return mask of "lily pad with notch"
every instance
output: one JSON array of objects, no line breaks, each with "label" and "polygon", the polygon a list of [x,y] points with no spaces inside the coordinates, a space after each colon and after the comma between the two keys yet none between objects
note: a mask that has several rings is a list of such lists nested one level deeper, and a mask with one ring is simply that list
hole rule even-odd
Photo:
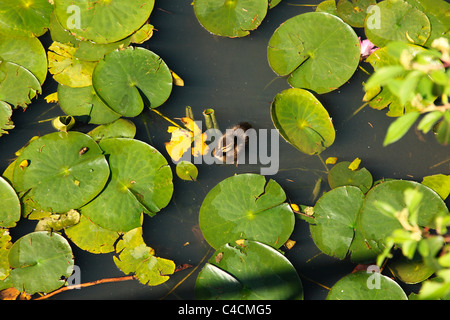
[{"label": "lily pad with notch", "polygon": [[201,25],[210,32],[216,35],[231,37],[243,37],[248,35],[250,31],[255,29],[259,26],[266,15],[269,5],[267,0],[195,0],[193,3],[196,16]]},{"label": "lily pad with notch", "polygon": [[335,132],[333,124],[327,111],[313,94],[303,89],[292,88],[283,91],[275,96],[271,106],[271,116],[275,127],[283,138],[299,150],[309,155],[318,154],[333,144],[335,137]]},{"label": "lily pad with notch", "polygon": [[71,0],[54,0],[55,6],[55,15],[62,27],[66,30],[70,30],[72,34],[80,40],[89,40],[95,43],[104,44],[119,41],[129,36],[143,25],[149,18],[154,6],[154,0],[127,0],[129,1],[117,0],[100,1],[90,0],[75,1]]},{"label": "lily pad with notch", "polygon": [[198,275],[195,286],[195,299],[208,300],[303,300],[303,290],[302,283],[294,267],[283,254],[268,245],[255,241],[244,241],[242,245],[237,245],[226,244],[218,248]]},{"label": "lily pad with notch", "polygon": [[16,226],[17,221],[19,221],[21,216],[21,207],[18,195],[17,196],[16,192],[6,179],[0,176],[0,197],[2,205],[0,207],[0,228],[10,228]]},{"label": "lily pad with notch", "polygon": [[18,193],[26,193],[26,197],[39,208],[50,212],[61,213],[81,207],[98,195],[105,185],[109,176],[109,167],[103,152],[92,138],[85,134],[77,132],[54,132],[34,140],[24,148],[18,159],[14,168],[13,186]]},{"label": "lily pad with notch", "polygon": [[163,104],[171,94],[173,82],[172,74],[164,61],[157,55],[151,51],[139,47],[137,48],[129,47],[125,49],[113,51],[106,55],[104,59],[99,62],[94,71],[92,79],[94,88],[99,96],[111,109],[120,114],[127,117],[133,117],[138,115],[142,112],[145,104],[151,108],[156,108]]},{"label": "lily pad with notch", "polygon": [[266,181],[265,177],[257,174],[240,174],[228,178],[220,182],[207,194],[200,208],[199,221],[200,228],[206,240],[213,248],[217,248],[226,243],[231,243],[239,239],[245,239],[259,241],[278,248],[286,242],[293,231],[295,220],[294,214],[286,200],[285,193],[279,184],[273,180]]},{"label": "lily pad with notch", "polygon": [[143,213],[153,216],[168,204],[173,194],[172,172],[165,158],[153,147],[141,141],[127,138],[111,138],[100,140],[99,145],[106,155],[111,171],[111,176],[105,188],[96,198],[81,209],[81,213],[101,227],[109,230],[125,232],[138,227],[142,226]]},{"label": "lily pad with notch", "polygon": [[335,90],[347,82],[354,73],[359,63],[360,55],[360,46],[358,38],[354,30],[339,18],[331,14],[323,12],[311,12],[298,15],[285,21],[273,34],[268,43],[268,61],[273,71],[281,76],[288,76],[288,82],[292,87],[309,89],[321,94]]},{"label": "lily pad with notch", "polygon": [[430,22],[427,16],[421,11],[412,6],[406,2],[401,0],[385,0],[377,4],[367,16],[364,27],[365,33],[367,37],[375,46],[382,47],[386,46],[391,41],[402,41],[413,44],[422,45],[426,42],[430,35],[431,29]]},{"label": "lily pad with notch", "polygon": [[347,185],[355,186],[361,189],[362,192],[365,193],[372,187],[373,182],[373,178],[370,172],[365,168],[359,168],[355,170],[349,169],[350,161],[342,161],[332,167],[329,172],[328,176],[328,180],[329,184],[332,189],[342,186],[349,186]]},{"label": "lily pad with notch", "polygon": [[65,281],[64,278],[68,278],[72,274],[74,262],[73,257],[72,250],[67,240],[57,233],[53,233],[45,231],[28,233],[16,241],[11,248],[8,255],[9,263],[12,269],[10,275],[13,285],[17,290],[31,294],[38,292],[48,293],[64,285]]}]

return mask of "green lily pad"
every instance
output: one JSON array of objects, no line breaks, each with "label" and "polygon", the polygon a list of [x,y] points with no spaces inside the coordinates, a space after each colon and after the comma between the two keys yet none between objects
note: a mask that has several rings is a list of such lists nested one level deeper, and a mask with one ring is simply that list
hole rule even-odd
[{"label": "green lily pad", "polygon": [[0,101],[0,137],[4,134],[8,134],[7,130],[11,130],[15,127],[12,121],[11,120],[12,113],[12,109],[10,105],[3,101]]},{"label": "green lily pad", "polygon": [[54,0],[55,4],[55,14],[59,22],[64,29],[70,30],[72,34],[80,40],[89,40],[95,43],[103,44],[115,42],[124,39],[140,28],[148,19],[154,7],[154,0],[133,0],[129,1],[115,0],[102,1],[88,0],[77,1],[69,0]]},{"label": "green lily pad", "polygon": [[327,296],[326,300],[407,300],[407,296],[401,287],[396,282],[381,274],[363,271],[359,271],[348,275],[339,280],[331,289]]},{"label": "green lily pad", "polygon": [[30,71],[39,81],[42,86],[47,76],[47,57],[46,52],[42,44],[38,38],[20,38],[0,35],[0,57],[5,61],[12,62],[21,66]]},{"label": "green lily pad", "polygon": [[56,233],[42,231],[27,234],[14,243],[9,252],[9,263],[12,269],[10,275],[15,288],[20,291],[32,294],[39,292],[47,293],[57,289],[65,284],[65,280],[61,277],[68,277],[72,274],[74,262],[71,247],[65,238]]},{"label": "green lily pad", "polygon": [[434,225],[433,222],[436,217],[448,215],[449,211],[445,203],[439,195],[431,189],[417,182],[401,180],[392,180],[381,183],[375,186],[367,193],[365,202],[360,214],[360,218],[359,225],[363,234],[366,238],[374,241],[378,243],[378,247],[381,251],[385,245],[385,239],[393,234],[391,233],[397,229],[402,229],[400,222],[394,217],[382,211],[381,205],[387,204],[396,211],[400,211],[407,208],[404,198],[404,192],[408,189],[414,189],[418,191],[422,194],[422,200],[418,206],[418,224],[421,228],[427,226],[433,229]]},{"label": "green lily pad", "polygon": [[423,46],[430,47],[432,41],[438,38],[442,37],[446,37],[450,42],[449,24],[449,20],[450,4],[444,0],[406,0],[409,4],[426,14],[430,22],[431,28],[431,32],[429,38]]},{"label": "green lily pad", "polygon": [[110,123],[98,126],[89,132],[88,133],[94,140],[98,142],[101,140],[111,138],[129,138],[131,139],[135,137],[136,131],[136,127],[133,122],[127,119],[120,118]]},{"label": "green lily pad", "polygon": [[361,168],[354,170],[349,169],[350,161],[342,161],[337,164],[330,169],[328,176],[328,180],[329,184],[332,189],[342,186],[355,186],[361,189],[362,192],[365,193],[371,188],[373,183],[373,179],[371,173],[365,168]]},{"label": "green lily pad", "polygon": [[275,127],[283,138],[299,150],[309,155],[318,154],[333,144],[335,137],[335,131],[330,116],[326,110],[313,94],[303,89],[292,88],[283,91],[276,95],[271,106],[271,116]]},{"label": "green lily pad", "polygon": [[93,85],[97,93],[100,97],[111,109],[120,114],[127,117],[133,117],[138,115],[142,112],[145,104],[151,108],[157,108],[167,100],[172,90],[172,76],[170,71],[166,64],[159,56],[152,52],[143,48],[136,48],[131,47],[121,50],[116,50],[106,55],[104,59],[99,62],[94,71],[93,78]]},{"label": "green lily pad", "polygon": [[242,174],[233,176],[222,181],[211,190],[205,198],[200,209],[199,218],[199,225],[207,242],[213,247],[217,248],[226,243],[230,243],[240,239],[245,239],[259,241],[278,248],[288,240],[294,228],[295,218],[290,206],[285,202],[286,196],[280,185],[273,180],[266,181],[265,177],[257,174]]},{"label": "green lily pad", "polygon": [[326,254],[343,260],[347,255],[354,238],[358,216],[364,201],[364,195],[359,188],[352,186],[342,186],[334,189],[323,195],[317,202],[314,207],[314,211],[315,223],[310,225],[310,231],[314,242],[319,249]]},{"label": "green lily pad", "polygon": [[92,85],[86,87],[76,88],[59,84],[58,87],[58,102],[63,112],[74,117],[79,121],[86,122],[93,124],[104,124],[112,122],[121,117],[121,115],[117,113],[107,106],[98,96]]},{"label": "green lily pad", "polygon": [[38,37],[44,34],[49,26],[50,16],[53,10],[53,5],[47,0],[4,0],[0,2],[0,33],[9,36],[19,37],[23,36],[34,37]]},{"label": "green lily pad", "polygon": [[434,274],[435,270],[427,265],[423,260],[415,259],[411,260],[403,256],[392,259],[388,262],[387,266],[394,276],[401,281],[408,284],[415,284],[420,283],[424,281]]},{"label": "green lily pad", "polygon": [[176,166],[176,172],[178,177],[183,180],[191,181],[195,181],[197,178],[198,174],[198,170],[196,166],[192,163],[188,161],[180,161]]},{"label": "green lily pad", "polygon": [[246,36],[253,30],[257,28],[265,17],[268,9],[268,0],[212,0],[195,0],[193,3],[196,16],[201,25],[210,32],[216,35],[231,37],[241,37]]},{"label": "green lily pad", "polygon": [[430,35],[431,29],[429,20],[423,12],[418,10],[406,2],[401,0],[386,0],[377,4],[366,19],[364,28],[367,38],[375,45],[379,47],[384,47],[389,41],[401,41],[414,44],[421,45],[425,44]]},{"label": "green lily pad", "polygon": [[444,200],[449,196],[450,192],[450,175],[437,174],[435,175],[427,176],[423,178],[422,184],[426,185],[427,186],[437,192],[441,197]]},{"label": "green lily pad", "polygon": [[344,20],[347,23],[353,27],[364,27],[364,23],[369,7],[376,4],[376,0],[339,0],[336,6],[338,16]]},{"label": "green lily pad", "polygon": [[119,233],[102,228],[95,224],[87,218],[85,216],[81,215],[79,223],[64,230],[68,238],[73,242],[80,248],[91,253],[97,254],[113,252],[115,243],[119,237]]},{"label": "green lily pad", "polygon": [[9,228],[14,227],[19,220],[21,215],[21,207],[20,202],[18,196],[13,188],[4,178],[0,177],[0,197],[2,205],[0,207],[0,227],[5,228]]},{"label": "green lily pad", "polygon": [[143,284],[151,286],[155,286],[165,282],[168,280],[170,275],[174,273],[175,269],[175,265],[173,261],[155,256],[155,251],[146,245],[142,237],[142,228],[137,228],[127,232],[117,244],[116,248],[116,252],[119,253],[118,257],[114,256],[114,261],[118,268],[124,272],[125,274],[134,273],[136,278]]},{"label": "green lily pad", "polygon": [[172,172],[165,158],[153,147],[141,141],[124,138],[112,138],[99,141],[99,145],[107,157],[111,171],[111,176],[105,188],[96,198],[81,209],[81,213],[101,227],[111,230],[125,232],[141,226],[144,213],[153,216],[168,204],[173,194]]},{"label": "green lily pad", "polygon": [[195,293],[196,299],[203,300],[293,300],[303,300],[303,289],[301,281],[294,267],[283,254],[271,247],[256,241],[245,241],[242,246],[233,246],[226,244],[217,249],[217,250],[199,274],[195,286]]},{"label": "green lily pad", "polygon": [[8,229],[3,229],[0,233],[0,290],[2,290],[2,284],[3,280],[8,279],[10,278],[7,278],[10,272],[10,268],[9,264],[8,255],[10,249],[12,245],[11,238]]},{"label": "green lily pad", "polygon": [[281,76],[289,75],[288,82],[292,87],[309,89],[321,94],[335,90],[348,81],[355,71],[359,63],[360,55],[360,47],[357,35],[350,26],[334,15],[323,12],[311,12],[298,15],[284,22],[274,33],[268,42],[268,61],[274,72]]},{"label": "green lily pad", "polygon": [[10,104],[14,107],[21,107],[25,108],[31,103],[31,99],[36,96],[37,93],[41,93],[42,90],[40,82],[32,72],[17,64],[8,61],[4,62],[0,61],[0,100],[1,100]]},{"label": "green lily pad", "polygon": [[94,198],[104,188],[109,176],[109,166],[100,148],[92,138],[85,134],[77,132],[54,132],[41,137],[31,142],[22,152],[17,160],[17,164],[14,169],[13,185],[17,192],[27,192],[27,197],[40,208],[55,213],[62,213],[79,208]]}]

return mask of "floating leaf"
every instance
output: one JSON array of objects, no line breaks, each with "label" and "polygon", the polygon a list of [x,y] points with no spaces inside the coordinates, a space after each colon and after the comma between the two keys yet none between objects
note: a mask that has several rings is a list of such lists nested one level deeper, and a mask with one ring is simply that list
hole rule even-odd
[{"label": "floating leaf", "polygon": [[17,64],[30,71],[39,81],[42,86],[47,76],[47,57],[46,52],[42,44],[38,38],[28,38],[4,36],[0,36],[0,55],[1,59]]},{"label": "floating leaf", "polygon": [[361,211],[359,225],[365,238],[377,242],[379,248],[382,250],[385,245],[386,238],[392,235],[392,231],[403,228],[397,218],[385,212],[383,208],[387,206],[394,212],[399,212],[408,207],[405,201],[405,191],[409,189],[415,190],[421,194],[422,200],[417,204],[418,220],[417,224],[421,227],[426,227],[434,228],[434,219],[440,216],[444,216],[449,214],[448,208],[440,196],[435,192],[429,188],[417,182],[400,180],[390,180],[377,185],[370,190],[366,195],[366,199],[362,210]]},{"label": "floating leaf", "polygon": [[268,1],[266,0],[218,0],[194,0],[193,4],[195,13],[197,18],[203,27],[212,33],[220,36],[235,37],[240,37],[247,36],[250,32],[259,26],[266,15],[268,7]]},{"label": "floating leaf", "polygon": [[343,186],[332,190],[322,196],[317,202],[314,207],[314,211],[315,223],[310,225],[310,231],[314,242],[321,251],[328,255],[343,259],[347,256],[355,234],[358,216],[364,200],[364,195],[359,188],[351,186]]},{"label": "floating leaf", "polygon": [[68,212],[63,214],[55,214],[44,218],[39,221],[35,228],[35,231],[49,231],[51,232],[58,231],[76,224],[80,221],[80,215],[77,211],[72,209]]},{"label": "floating leaf", "polygon": [[168,204],[173,194],[172,172],[165,158],[153,147],[141,141],[124,138],[111,138],[99,141],[99,145],[107,157],[111,172],[110,178],[105,188],[96,198],[81,209],[81,213],[100,226],[109,230],[126,232],[142,225],[143,212],[153,216]]},{"label": "floating leaf", "polygon": [[74,117],[80,121],[87,122],[93,124],[103,124],[112,122],[118,119],[121,115],[117,113],[110,108],[100,99],[92,86],[90,86],[79,88],[75,88],[59,84],[58,89],[59,104],[63,112]]},{"label": "floating leaf", "polygon": [[408,284],[415,284],[420,283],[429,278],[434,272],[433,268],[428,267],[424,261],[416,259],[411,260],[403,256],[392,259],[388,262],[387,266],[394,276],[401,281]]},{"label": "floating leaf", "polygon": [[154,7],[154,0],[139,0],[125,1],[115,0],[103,1],[87,0],[77,1],[75,6],[73,0],[54,0],[55,4],[55,14],[59,22],[64,29],[70,30],[72,34],[80,40],[89,40],[95,43],[104,44],[119,41],[129,36],[141,27],[148,19]]},{"label": "floating leaf", "polygon": [[191,181],[195,181],[197,178],[198,174],[198,170],[196,166],[192,163],[187,161],[180,161],[176,166],[176,172],[179,178],[184,180]]},{"label": "floating leaf", "polygon": [[75,118],[71,116],[61,116],[54,118],[52,121],[52,126],[59,131],[66,132],[72,128],[75,124]]},{"label": "floating leaf", "polygon": [[[218,249],[199,274],[195,286],[195,293],[196,299],[204,300],[208,299],[213,300],[299,300],[303,299],[303,289],[301,281],[293,265],[278,251],[269,246],[256,241],[245,241],[244,245],[235,247],[225,244]],[[220,254],[221,258],[217,259]]]},{"label": "floating leaf", "polygon": [[57,289],[63,285],[65,281],[61,277],[68,277],[72,274],[74,262],[71,248],[67,240],[57,233],[51,233],[43,231],[30,233],[24,236],[15,242],[11,248],[8,256],[10,265],[12,269],[10,275],[15,288],[22,292],[33,294],[37,292],[42,292],[47,293]]},{"label": "floating leaf", "polygon": [[[9,251],[12,245],[11,238],[8,229],[2,229],[0,233],[0,283],[5,279],[9,275],[10,271],[8,256]],[[1,285],[1,283],[0,286],[0,290],[2,290]]]},{"label": "floating leaf", "polygon": [[73,56],[77,49],[69,45],[62,44],[57,42],[53,42],[48,51],[48,63],[49,71],[57,82],[64,85],[72,87],[86,87],[92,85],[92,74],[97,63],[79,60]]},{"label": "floating leaf", "polygon": [[114,261],[118,268],[122,270],[125,274],[134,273],[136,278],[142,283],[151,286],[155,286],[165,282],[169,279],[169,275],[173,274],[175,270],[175,265],[173,261],[161,258],[155,256],[155,251],[146,245],[142,237],[142,228],[137,228],[127,232],[117,244],[116,248],[116,252],[119,253],[118,257],[114,256]]},{"label": "floating leaf", "polygon": [[69,227],[64,230],[68,238],[78,246],[78,247],[91,253],[99,254],[100,253],[106,253],[114,251],[114,245],[119,237],[119,233],[102,228],[95,224],[87,218],[85,216],[81,215],[79,223],[73,226]]},{"label": "floating leaf", "polygon": [[386,0],[379,3],[373,8],[366,18],[364,28],[367,38],[374,44],[379,47],[384,47],[389,41],[401,41],[414,44],[423,45],[427,40],[430,34],[430,22],[426,15],[406,2],[401,0]]},{"label": "floating leaf", "polygon": [[369,7],[376,4],[376,0],[339,0],[336,6],[337,10],[337,15],[341,18],[347,23],[353,27],[364,27],[364,23]]},{"label": "floating leaf", "polygon": [[346,161],[342,161],[337,164],[330,169],[328,176],[328,180],[329,184],[332,189],[342,186],[355,186],[361,189],[362,192],[365,193],[371,188],[373,183],[373,179],[371,174],[366,168],[362,168],[355,170],[349,169],[350,162]]},{"label": "floating leaf", "polygon": [[31,99],[36,96],[37,93],[41,93],[42,89],[39,80],[30,71],[19,65],[11,62],[0,62],[0,100],[1,100],[10,104],[14,107],[21,107],[25,108],[31,103]]},{"label": "floating leaf", "polygon": [[293,230],[295,219],[294,215],[288,203],[285,203],[286,196],[280,185],[273,180],[266,181],[265,177],[257,174],[241,174],[223,180],[210,191],[205,198],[200,209],[199,218],[200,227],[205,238],[212,247],[217,248],[226,243],[231,243],[238,239],[245,239],[263,242],[277,248],[283,245],[289,238]]},{"label": "floating leaf", "polygon": [[98,126],[89,132],[88,131],[88,135],[92,137],[97,142],[104,139],[113,138],[134,138],[136,134],[136,127],[133,122],[127,119],[120,118],[110,123]]},{"label": "floating leaf", "polygon": [[50,16],[53,10],[53,5],[50,4],[48,0],[17,0],[13,1],[2,1],[0,4],[0,33],[10,36],[19,37],[23,36],[34,37],[39,37],[45,33],[49,25]]},{"label": "floating leaf", "polygon": [[151,108],[157,108],[167,100],[170,95],[172,88],[172,76],[170,71],[166,64],[159,56],[152,52],[143,48],[136,48],[131,47],[121,50],[116,50],[106,55],[104,59],[100,61],[94,71],[93,78],[93,86],[100,98],[112,109],[123,116],[132,117],[139,115],[142,111],[145,105]]},{"label": "floating leaf", "polygon": [[0,210],[0,228],[10,228],[16,226],[17,221],[19,221],[21,214],[21,207],[20,202],[15,190],[13,188],[4,178],[0,177],[0,199],[1,203]]},{"label": "floating leaf", "polygon": [[[18,166],[14,167],[13,185],[18,192],[28,192],[26,196],[40,208],[56,213],[62,213],[79,208],[94,198],[103,189],[109,176],[109,169],[108,164],[101,150],[93,139],[87,135],[77,132],[54,132],[41,137],[33,141],[25,148],[17,159],[17,164],[25,160],[29,161],[29,165],[25,169]],[[82,148],[87,148],[87,152],[80,154]],[[75,181],[79,181],[78,185]]]},{"label": "floating leaf", "polygon": [[315,97],[308,91],[302,89],[290,88],[276,95],[272,104],[271,111],[272,121],[282,137],[298,149],[307,154],[318,154],[334,143],[335,138],[335,131],[330,117],[327,111]]},{"label": "floating leaf", "polygon": [[333,91],[348,81],[355,71],[359,63],[360,57],[360,49],[358,37],[352,28],[336,16],[322,12],[311,12],[296,16],[283,23],[273,34],[268,45],[268,57],[269,63],[274,72],[281,76],[289,75],[288,82],[292,87],[310,89],[320,94]]},{"label": "floating leaf", "polygon": [[10,105],[3,101],[0,101],[0,137],[4,134],[8,134],[7,130],[11,130],[15,127],[12,121],[11,120],[12,113],[12,109]]},{"label": "floating leaf", "polygon": [[423,184],[427,186],[437,192],[441,197],[444,201],[447,198],[450,193],[450,175],[437,174],[435,175],[427,176],[423,178],[422,184]]},{"label": "floating leaf", "polygon": [[326,300],[407,300],[407,296],[401,287],[393,280],[379,273],[362,271],[359,271],[348,275],[339,280],[331,289],[327,296]]}]

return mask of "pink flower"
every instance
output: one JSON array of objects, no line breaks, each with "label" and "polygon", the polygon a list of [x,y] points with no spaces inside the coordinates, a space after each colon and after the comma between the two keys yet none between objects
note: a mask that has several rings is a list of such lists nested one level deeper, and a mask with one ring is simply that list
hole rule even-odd
[{"label": "pink flower", "polygon": [[377,47],[367,39],[361,41],[361,37],[358,37],[360,43],[361,53],[361,59],[365,59],[371,54],[380,48]]}]

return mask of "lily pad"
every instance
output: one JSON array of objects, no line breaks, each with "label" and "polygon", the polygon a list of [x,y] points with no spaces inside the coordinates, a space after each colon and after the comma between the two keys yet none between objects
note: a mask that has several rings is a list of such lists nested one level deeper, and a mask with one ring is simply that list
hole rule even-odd
[{"label": "lily pad", "polygon": [[188,161],[180,161],[176,166],[176,172],[179,178],[183,180],[191,181],[195,181],[197,178],[198,174],[198,170],[196,166],[192,163]]},{"label": "lily pad", "polygon": [[41,137],[31,142],[22,152],[17,160],[17,164],[14,169],[13,185],[17,192],[27,192],[27,197],[39,207],[48,211],[56,213],[62,213],[79,208],[94,198],[104,188],[109,176],[109,166],[100,148],[92,138],[85,134],[77,132],[54,132]]},{"label": "lily pad", "polygon": [[376,0],[339,0],[336,6],[338,16],[344,20],[347,23],[353,27],[364,27],[364,23],[369,7],[376,4]]},{"label": "lily pad", "polygon": [[360,55],[360,47],[357,35],[350,26],[334,15],[323,12],[311,12],[298,15],[286,21],[273,34],[268,43],[268,61],[274,72],[281,76],[289,75],[288,82],[292,87],[309,89],[321,94],[335,90],[348,81],[355,71],[359,63]]},{"label": "lily pad", "polygon": [[170,275],[174,273],[175,269],[175,265],[173,261],[154,256],[156,251],[146,245],[142,237],[142,228],[137,228],[127,232],[117,244],[116,248],[116,252],[119,253],[118,257],[114,256],[114,261],[118,268],[122,270],[125,274],[134,273],[136,278],[142,283],[151,286],[155,286],[165,282],[168,280]]},{"label": "lily pad", "polygon": [[14,1],[8,0],[0,2],[0,33],[5,35],[17,37],[25,36],[32,37],[38,37],[44,34],[49,26],[50,16],[53,10],[53,5],[47,0],[16,0]]},{"label": "lily pad", "polygon": [[363,271],[359,271],[348,275],[339,280],[331,289],[327,296],[326,300],[407,300],[407,296],[401,287],[393,280],[381,274]]},{"label": "lily pad", "polygon": [[227,244],[220,246],[199,274],[196,281],[195,290],[196,299],[205,300],[209,299],[214,300],[299,300],[303,299],[303,289],[301,281],[295,269],[282,253],[269,246],[256,241],[245,241],[242,246],[234,246]]},{"label": "lily pad", "polygon": [[373,179],[371,173],[365,168],[361,168],[354,170],[349,169],[350,161],[342,161],[337,164],[330,169],[328,176],[328,180],[329,184],[332,189],[342,186],[355,186],[361,189],[362,192],[365,193],[371,188],[373,183]]},{"label": "lily pad", "polygon": [[434,219],[439,216],[444,216],[449,214],[448,208],[443,200],[436,192],[422,184],[413,181],[397,180],[390,180],[377,185],[370,190],[366,195],[366,199],[362,210],[361,211],[359,224],[362,232],[365,237],[378,243],[378,247],[381,251],[385,245],[385,239],[393,234],[391,233],[397,229],[402,229],[400,222],[394,217],[384,212],[381,208],[382,205],[388,205],[396,211],[400,211],[407,208],[404,198],[404,191],[410,189],[414,189],[422,194],[422,200],[418,206],[418,224],[421,228],[427,226],[431,228],[435,227],[433,223]]},{"label": "lily pad", "polygon": [[355,235],[355,230],[357,226],[357,220],[364,201],[364,195],[359,188],[352,186],[343,186],[332,190],[322,196],[317,202],[314,207],[314,211],[315,223],[310,225],[310,231],[314,242],[321,251],[328,255],[343,259],[347,256]]},{"label": "lily pad", "polygon": [[57,82],[64,85],[72,87],[86,87],[92,85],[92,74],[98,62],[93,62],[80,60],[74,57],[77,49],[70,45],[55,42],[49,47],[48,56],[48,63],[49,71]]},{"label": "lily pad", "polygon": [[423,260],[415,259],[411,260],[403,256],[392,259],[388,262],[387,266],[394,276],[401,281],[408,284],[415,284],[420,283],[427,279],[434,274],[435,270],[426,264]]},{"label": "lily pad", "polygon": [[12,62],[21,66],[30,71],[39,81],[42,86],[47,76],[47,57],[46,52],[42,44],[38,38],[28,38],[4,36],[0,36],[0,57],[5,61]]},{"label": "lily pad", "polygon": [[112,122],[121,117],[121,115],[117,113],[107,106],[98,96],[92,85],[86,87],[76,88],[59,84],[58,87],[58,98],[59,104],[63,112],[76,118],[77,120],[93,124],[104,124]]},{"label": "lily pad", "polygon": [[55,6],[55,14],[59,22],[64,29],[70,30],[72,34],[80,40],[89,40],[95,43],[103,44],[115,42],[124,39],[140,28],[148,19],[154,7],[154,0],[127,0],[129,1],[117,0],[100,1],[90,0],[75,1],[71,0],[54,0]]},{"label": "lily pad", "polygon": [[263,242],[277,248],[283,245],[289,238],[294,229],[295,218],[289,204],[285,202],[286,196],[280,185],[273,180],[266,181],[265,177],[257,174],[243,174],[233,176],[222,181],[211,190],[205,198],[200,209],[199,218],[199,225],[207,242],[213,247],[217,248],[226,243],[230,243],[240,239],[245,239]]},{"label": "lily pad", "polygon": [[12,109],[10,105],[3,101],[0,101],[0,137],[4,134],[8,134],[7,130],[11,130],[15,127],[12,121],[11,120],[12,113]]},{"label": "lily pad", "polygon": [[172,172],[165,158],[153,147],[141,141],[124,138],[112,138],[99,141],[99,145],[107,157],[111,172],[111,176],[105,188],[96,198],[81,209],[81,213],[101,227],[111,230],[125,232],[141,226],[144,213],[153,216],[168,204],[173,194]]},{"label": "lily pad", "polygon": [[196,16],[201,25],[210,32],[216,35],[231,37],[241,37],[246,36],[253,30],[257,28],[265,17],[268,9],[268,0],[212,0],[195,0],[193,3]]},{"label": "lily pad", "polygon": [[63,277],[68,277],[72,274],[74,262],[71,247],[65,238],[58,234],[43,231],[30,233],[22,237],[14,243],[9,252],[9,263],[12,269],[10,275],[15,288],[20,291],[32,294],[39,292],[47,293],[57,289],[66,283]]},{"label": "lily pad", "polygon": [[31,103],[31,99],[35,97],[37,93],[41,93],[42,90],[40,82],[32,72],[17,64],[8,61],[0,62],[0,100],[8,103],[15,107],[21,107],[26,108]]},{"label": "lily pad", "polygon": [[89,132],[88,133],[94,140],[98,142],[101,140],[111,138],[134,138],[136,133],[136,127],[133,122],[127,119],[120,118],[110,123],[98,126]]},{"label": "lily pad", "polygon": [[75,225],[65,229],[65,233],[69,239],[73,242],[80,248],[91,253],[96,253],[94,254],[113,252],[115,243],[119,237],[119,233],[102,228],[95,224],[87,218],[85,216],[81,215],[79,223]]},{"label": "lily pad", "polygon": [[364,29],[367,37],[375,46],[382,47],[386,46],[389,41],[401,41],[414,44],[421,45],[425,44],[430,35],[431,29],[429,20],[423,12],[417,9],[406,2],[401,0],[387,0],[379,2],[367,17],[365,23]]},{"label": "lily pad", "polygon": [[19,199],[14,189],[4,178],[0,177],[0,197],[2,205],[0,207],[0,228],[9,228],[14,227],[19,220],[21,215],[21,207]]},{"label": "lily pad", "polygon": [[292,88],[283,91],[276,95],[271,106],[271,111],[272,121],[282,137],[296,148],[305,153],[311,155],[320,153],[328,147],[332,145],[335,139],[335,131],[330,116],[326,110],[313,94],[303,89]]},{"label": "lily pad", "polygon": [[145,104],[151,108],[157,108],[167,100],[172,90],[172,76],[170,71],[166,64],[159,56],[152,52],[143,48],[136,48],[131,47],[121,50],[116,50],[106,55],[104,59],[99,62],[94,71],[93,78],[93,86],[99,96],[111,109],[120,114],[127,117],[133,117],[138,115],[142,112]]}]

